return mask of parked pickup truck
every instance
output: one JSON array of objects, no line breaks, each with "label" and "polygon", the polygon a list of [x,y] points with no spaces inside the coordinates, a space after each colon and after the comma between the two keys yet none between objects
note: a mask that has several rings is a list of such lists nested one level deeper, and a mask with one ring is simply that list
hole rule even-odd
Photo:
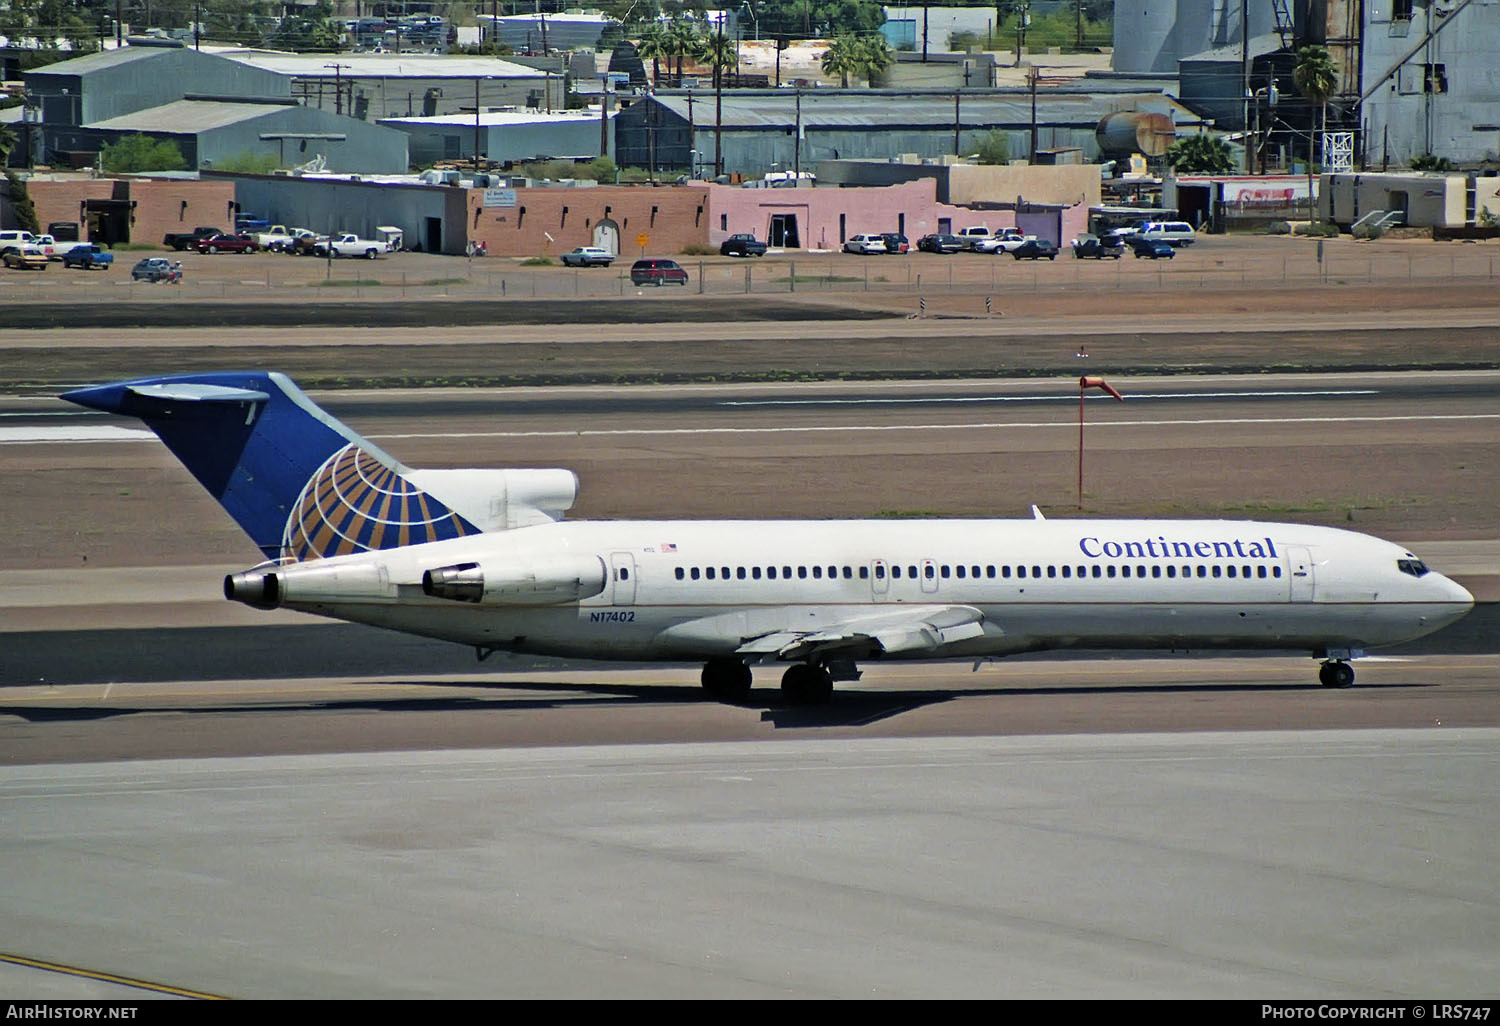
[{"label": "parked pickup truck", "polygon": [[767,250],[766,244],[755,239],[754,234],[735,234],[726,239],[721,245],[721,255],[729,256],[758,257],[764,256]]},{"label": "parked pickup truck", "polygon": [[79,268],[87,271],[96,267],[104,268],[111,266],[114,260],[113,254],[90,242],[75,243],[62,257],[62,263],[65,268]]},{"label": "parked pickup truck", "polygon": [[343,233],[333,237],[330,241],[319,241],[314,248],[316,255],[325,256],[330,254],[334,257],[363,257],[373,260],[380,254],[389,252],[389,244],[382,240],[364,239],[353,233]]},{"label": "parked pickup truck", "polygon": [[277,224],[254,234],[258,246],[262,249],[273,252],[279,252],[291,246],[299,235],[308,233],[307,229]]},{"label": "parked pickup truck", "polygon": [[199,240],[222,234],[222,228],[199,226],[189,233],[167,233],[163,239],[163,245],[174,250],[184,251],[190,248],[194,248]]},{"label": "parked pickup truck", "polygon": [[43,252],[50,261],[61,261],[71,249],[80,246],[87,245],[87,243],[70,241],[66,242],[58,242],[51,234],[43,234],[34,237],[33,241]]}]

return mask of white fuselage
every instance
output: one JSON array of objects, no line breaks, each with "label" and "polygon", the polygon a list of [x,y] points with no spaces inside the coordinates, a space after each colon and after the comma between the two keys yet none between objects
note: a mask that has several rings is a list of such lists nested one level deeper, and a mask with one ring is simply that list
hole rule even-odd
[{"label": "white fuselage", "polygon": [[[864,620],[964,610],[976,624],[926,650],[871,654],[905,658],[976,657],[1054,648],[1237,649],[1343,652],[1394,644],[1432,632],[1462,616],[1473,605],[1470,594],[1393,543],[1340,529],[1242,521],[1034,520],[786,521],[592,521],[563,522],[277,567],[279,606],[489,648],[599,659],[700,660],[733,654],[753,639],[780,633],[827,631]],[[468,602],[423,594],[424,573],[458,565],[477,567],[487,590]]]}]

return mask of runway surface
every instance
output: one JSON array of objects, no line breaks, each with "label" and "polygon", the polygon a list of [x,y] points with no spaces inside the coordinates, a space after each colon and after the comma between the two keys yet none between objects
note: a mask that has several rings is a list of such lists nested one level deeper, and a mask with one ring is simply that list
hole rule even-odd
[{"label": "runway surface", "polygon": [[[22,938],[31,957],[146,984],[230,997],[401,998],[959,998],[1442,999],[1489,994],[1500,931],[1500,888],[1490,866],[1500,816],[1488,787],[1500,770],[1500,730],[1421,730],[735,743],[364,754],[22,767],[5,772],[0,791],[6,822],[0,892],[12,945]],[[0,987],[15,996],[72,992],[134,1000],[160,992],[0,963]]]}]

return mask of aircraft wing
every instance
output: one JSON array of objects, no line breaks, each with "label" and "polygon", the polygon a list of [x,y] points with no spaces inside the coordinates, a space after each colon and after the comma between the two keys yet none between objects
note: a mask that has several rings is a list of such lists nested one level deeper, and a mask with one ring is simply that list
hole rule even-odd
[{"label": "aircraft wing", "polygon": [[853,657],[875,654],[935,654],[945,645],[981,636],[985,633],[983,614],[976,608],[958,605],[931,605],[927,606],[904,606],[885,612],[853,618],[811,631],[775,631],[747,640],[736,650],[739,655],[790,661],[832,653]]}]

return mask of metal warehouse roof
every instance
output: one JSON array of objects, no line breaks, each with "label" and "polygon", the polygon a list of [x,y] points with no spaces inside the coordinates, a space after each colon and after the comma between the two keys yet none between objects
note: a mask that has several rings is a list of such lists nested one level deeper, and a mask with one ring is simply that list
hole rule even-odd
[{"label": "metal warehouse roof", "polygon": [[211,100],[180,100],[165,105],[134,112],[85,126],[92,129],[149,132],[173,134],[193,134],[260,117],[287,109],[293,105],[285,103],[245,103]]},{"label": "metal warehouse roof", "polygon": [[[915,93],[908,91],[803,89],[801,93],[801,123],[825,129],[842,127],[877,130],[904,127],[952,127],[954,120],[954,91]],[[1131,110],[1181,112],[1176,121],[1197,121],[1197,117],[1175,99],[1160,93],[1099,93],[1037,91],[1037,117],[1043,124],[1095,124],[1107,114]],[[795,123],[797,98],[792,89],[726,91],[723,97],[723,124],[730,127],[753,129],[783,129]],[[1033,116],[1029,91],[960,91],[959,114],[965,124],[1029,125]],[[701,128],[715,122],[715,97],[712,90],[695,91],[692,98],[692,121]],[[685,120],[689,117],[689,97],[675,93],[655,95],[654,99]]]},{"label": "metal warehouse roof", "polygon": [[274,51],[225,48],[215,50],[216,55],[279,74],[310,78],[335,78],[334,64],[340,65],[339,74],[347,78],[461,78],[465,79],[506,78],[544,78],[544,72],[521,65],[493,58],[460,56],[402,54],[298,54]]},{"label": "metal warehouse roof", "polygon": [[83,75],[159,56],[163,53],[180,47],[142,46],[132,45],[93,53],[28,70],[26,75]]},{"label": "metal warehouse roof", "polygon": [[[600,119],[597,106],[591,111],[571,111],[551,114],[533,111],[481,111],[479,122],[481,126],[556,124],[572,124],[581,122],[598,123]],[[427,117],[396,117],[379,119],[379,124],[398,124],[405,127],[415,127],[452,125],[473,127],[476,119],[471,112]],[[609,116],[612,120],[619,112],[611,110]]]}]

